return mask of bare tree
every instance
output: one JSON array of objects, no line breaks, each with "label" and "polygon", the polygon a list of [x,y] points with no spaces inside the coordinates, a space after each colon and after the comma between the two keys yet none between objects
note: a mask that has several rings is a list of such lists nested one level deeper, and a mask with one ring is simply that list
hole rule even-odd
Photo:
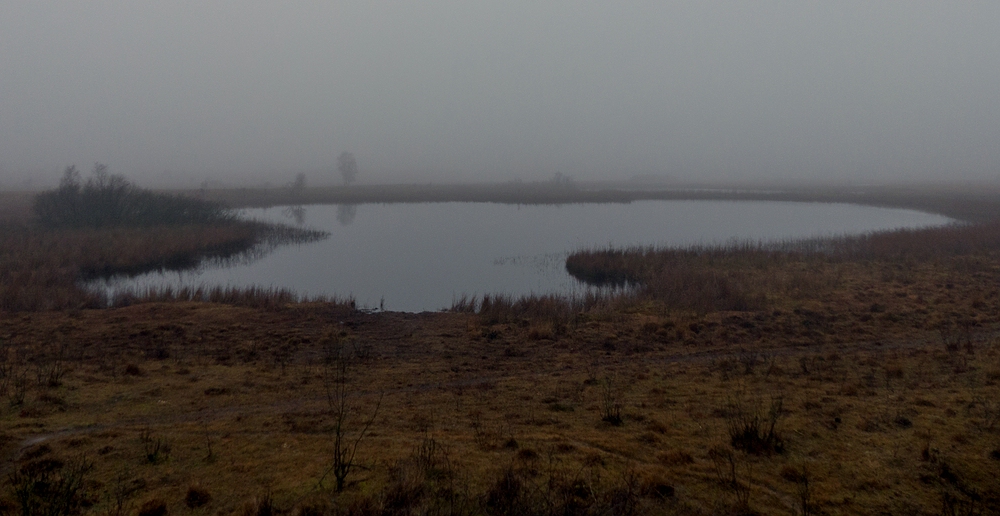
[{"label": "bare tree", "polygon": [[297,194],[301,194],[305,190],[306,184],[306,177],[305,173],[299,172],[295,177],[295,178],[291,185],[291,189]]},{"label": "bare tree", "polygon": [[344,180],[345,184],[351,184],[356,180],[358,173],[358,165],[354,156],[351,152],[345,151],[340,154],[337,161],[338,163],[338,170],[341,174]]},{"label": "bare tree", "polygon": [[338,336],[330,335],[324,339],[324,384],[333,424],[332,428],[333,448],[332,464],[319,483],[329,474],[333,474],[336,480],[336,491],[341,492],[345,486],[347,477],[356,465],[355,460],[358,447],[377,417],[382,399],[380,394],[371,411],[371,417],[359,421],[361,408],[353,399],[353,393],[350,387],[350,365],[359,358],[357,353],[353,353],[346,348],[344,339]]}]

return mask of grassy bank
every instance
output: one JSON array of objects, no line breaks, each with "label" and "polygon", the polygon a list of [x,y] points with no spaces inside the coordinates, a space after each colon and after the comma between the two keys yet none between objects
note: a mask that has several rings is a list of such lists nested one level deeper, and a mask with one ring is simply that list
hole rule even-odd
[{"label": "grassy bank", "polygon": [[[287,237],[280,229],[256,223],[234,221],[223,225],[197,225],[172,227],[50,230],[24,225],[0,225],[0,311],[25,311],[76,308],[97,308],[107,306],[113,301],[103,293],[82,288],[82,282],[116,274],[136,274],[154,270],[180,270],[192,267],[206,259],[224,260],[242,257],[249,251]],[[131,293],[130,299],[136,300],[145,298],[163,300],[163,292]],[[312,235],[295,235],[296,239]]]},{"label": "grassy bank", "polygon": [[[27,505],[93,514],[539,514],[996,514],[1000,509],[1000,228],[994,222],[884,233],[845,239],[721,248],[594,250],[573,255],[567,267],[593,282],[636,285],[626,294],[611,292],[568,299],[553,296],[460,298],[450,314],[360,313],[346,303],[238,302],[239,293],[167,293],[164,304],[153,296],[118,308],[0,312],[0,508],[18,513]],[[969,197],[969,213],[996,214],[983,199]],[[115,249],[142,235],[126,232],[102,249]],[[962,206],[947,192],[930,206]],[[230,304],[185,301],[213,296]],[[66,254],[69,268],[85,256]]]},{"label": "grassy bank", "polygon": [[[594,307],[560,329],[545,317],[478,314],[363,314],[332,304],[296,304],[274,311],[199,303],[147,303],[119,309],[29,313],[0,320],[10,378],[1,410],[7,472],[47,463],[60,476],[79,458],[92,462],[83,496],[99,512],[115,506],[119,479],[130,488],[121,498],[133,514],[143,505],[163,503],[171,513],[260,514],[262,502],[293,514],[565,514],[801,514],[803,499],[810,514],[939,514],[944,501],[965,507],[995,503],[997,460],[1000,304],[995,287],[999,274],[966,276],[951,261],[898,274],[889,266],[875,270],[816,270],[817,275],[844,274],[850,277],[823,300],[783,300],[789,309],[700,313],[647,306]],[[339,405],[331,403],[331,388],[343,385],[349,402],[344,430],[352,443],[359,437],[355,467],[339,493],[331,475]],[[338,378],[331,348],[339,342],[350,352],[345,376]],[[186,507],[191,493],[208,493],[204,506]],[[359,433],[374,414],[367,435]]]},{"label": "grassy bank", "polygon": [[604,249],[582,250],[571,254],[566,261],[567,271],[576,278],[595,286],[635,286],[633,294],[643,299],[657,302],[670,309],[693,310],[703,313],[728,310],[743,311],[768,309],[790,299],[823,299],[840,285],[820,280],[830,275],[817,272],[822,270],[851,269],[875,270],[893,264],[904,277],[920,266],[946,264],[957,260],[972,271],[986,266],[1000,254],[1000,223],[990,222],[979,224],[882,232],[859,236],[769,244],[738,244],[713,247]]}]

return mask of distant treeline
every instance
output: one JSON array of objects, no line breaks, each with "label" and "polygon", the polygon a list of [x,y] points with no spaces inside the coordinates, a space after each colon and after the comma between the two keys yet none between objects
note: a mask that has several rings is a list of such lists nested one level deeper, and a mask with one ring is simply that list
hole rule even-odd
[{"label": "distant treeline", "polygon": [[143,227],[165,225],[201,224],[233,221],[234,217],[222,204],[198,199],[154,192],[139,188],[122,176],[109,174],[105,165],[96,164],[90,176],[83,182],[75,166],[68,167],[65,172],[58,188],[37,195],[33,207],[35,218],[41,225],[49,227],[90,228],[119,227]]},{"label": "distant treeline", "polygon": [[624,203],[646,200],[694,200],[816,202],[844,203],[919,210],[944,215],[961,221],[979,223],[999,220],[1000,190],[996,185],[884,186],[852,187],[793,186],[764,189],[740,186],[724,187],[638,187],[625,184],[599,183],[588,184],[562,180],[530,183],[363,185],[303,188],[254,188],[187,191],[187,195],[196,195],[234,207],[263,207],[287,205],[328,204],[457,202],[485,202],[513,204]]}]

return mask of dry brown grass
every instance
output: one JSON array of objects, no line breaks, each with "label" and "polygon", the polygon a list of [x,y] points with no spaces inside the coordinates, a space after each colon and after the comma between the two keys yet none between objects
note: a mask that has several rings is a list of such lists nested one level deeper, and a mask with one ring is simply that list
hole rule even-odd
[{"label": "dry brown grass", "polygon": [[[665,309],[657,303],[583,313],[561,333],[544,331],[545,323],[526,317],[493,321],[476,314],[361,314],[324,303],[291,305],[275,312],[195,303],[147,304],[114,310],[22,314],[0,319],[0,334],[30,379],[23,406],[2,405],[9,469],[45,457],[89,456],[95,463],[94,478],[107,479],[126,466],[143,485],[134,501],[165,500],[173,513],[182,510],[192,484],[212,494],[205,511],[229,513],[269,493],[278,508],[363,505],[380,511],[406,500],[420,508],[442,503],[445,486],[464,496],[446,499],[485,511],[500,487],[518,485],[523,511],[569,497],[596,510],[636,485],[635,504],[645,513],[717,514],[746,506],[766,514],[799,513],[802,480],[791,472],[807,471],[812,513],[875,514],[938,514],[942,503],[979,503],[999,493],[995,484],[1000,368],[1000,271],[988,261],[970,275],[970,256],[900,270],[890,263],[827,264],[812,271],[817,277],[838,276],[823,299],[785,299],[767,311],[697,313]],[[381,413],[359,452],[361,468],[340,497],[317,482],[329,464],[330,424],[319,341],[332,330],[357,345],[366,362],[352,376],[354,399],[363,406],[383,396]],[[780,395],[783,407],[775,429],[782,442],[780,452],[752,454],[730,446],[734,407],[765,410]],[[169,458],[153,465],[145,458],[144,434],[171,444]],[[622,426],[601,421],[608,396],[621,406]],[[69,367],[53,388],[47,380],[59,356]],[[28,438],[48,437],[41,443],[23,448]],[[33,458],[42,443],[50,450]]]},{"label": "dry brown grass", "polygon": [[0,221],[4,221],[8,223],[21,224],[26,223],[30,220],[32,202],[34,197],[34,192],[16,192],[0,191]]},{"label": "dry brown grass", "polygon": [[[844,275],[816,274],[823,269],[896,268],[902,276],[919,267],[934,264],[962,267],[969,260],[993,260],[1000,252],[1000,223],[971,224],[913,230],[890,231],[845,238],[772,244],[740,244],[716,247],[603,249],[578,251],[567,258],[566,269],[577,278],[597,286],[634,286],[633,295],[660,303],[672,309],[693,310],[700,312],[765,310],[787,299],[827,298],[843,279]],[[984,265],[969,263],[973,270]]]},{"label": "dry brown grass", "polygon": [[[95,465],[85,489],[91,514],[111,511],[120,492],[130,512],[162,504],[172,514],[261,514],[270,509],[298,514],[746,514],[992,514],[1000,500],[1000,275],[991,226],[870,236],[839,255],[821,247],[782,254],[759,251],[741,273],[740,255],[683,253],[667,257],[695,270],[747,275],[740,289],[763,304],[723,309],[648,295],[576,305],[555,298],[460,300],[452,314],[359,313],[344,304],[298,303],[264,309],[192,302],[147,303],[107,310],[72,310],[0,314],[0,449],[4,476],[27,465],[85,457]],[[355,423],[363,422],[375,400],[383,400],[370,435],[359,444],[359,466],[339,496],[322,477],[330,464],[332,423],[326,387],[324,341],[332,335],[348,343],[358,359],[348,378]],[[746,446],[748,426],[767,446]],[[622,425],[606,421],[610,407]],[[11,485],[1,495],[12,505]]]},{"label": "dry brown grass", "polygon": [[0,311],[40,310],[105,306],[106,302],[102,295],[84,290],[78,285],[81,280],[116,273],[135,273],[158,268],[175,269],[192,266],[204,257],[236,255],[250,248],[259,240],[260,229],[251,224],[230,224],[225,226],[166,227],[141,229],[121,228],[98,230],[81,229],[69,230],[43,230],[29,226],[0,226]]}]

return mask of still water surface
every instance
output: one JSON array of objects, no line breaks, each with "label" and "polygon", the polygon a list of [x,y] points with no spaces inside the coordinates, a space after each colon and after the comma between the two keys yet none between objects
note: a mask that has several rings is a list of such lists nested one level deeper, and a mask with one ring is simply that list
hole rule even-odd
[{"label": "still water surface", "polygon": [[333,205],[245,210],[245,216],[269,221],[303,225],[331,232],[325,241],[279,248],[256,261],[226,267],[208,264],[185,272],[151,273],[132,278],[112,278],[107,287],[250,285],[287,288],[303,295],[353,295],[360,306],[402,311],[438,310],[449,306],[457,296],[490,293],[528,294],[571,293],[586,288],[565,272],[564,261],[569,252],[583,248],[641,245],[679,246],[726,243],[737,240],[768,241],[862,233],[895,228],[940,225],[953,222],[946,217],[914,211],[841,204],[711,201],[644,201],[625,204],[518,205],[464,203]]}]

